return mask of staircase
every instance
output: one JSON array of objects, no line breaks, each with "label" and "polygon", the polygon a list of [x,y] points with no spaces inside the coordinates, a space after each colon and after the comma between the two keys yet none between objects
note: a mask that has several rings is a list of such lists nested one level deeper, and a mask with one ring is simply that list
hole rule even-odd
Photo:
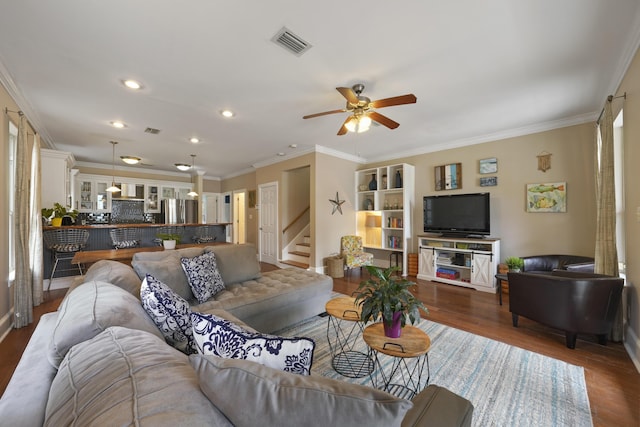
[{"label": "staircase", "polygon": [[302,236],[302,238],[297,241],[292,246],[293,250],[290,250],[286,253],[288,254],[287,258],[282,260],[281,263],[303,269],[309,269],[310,247],[310,236]]}]

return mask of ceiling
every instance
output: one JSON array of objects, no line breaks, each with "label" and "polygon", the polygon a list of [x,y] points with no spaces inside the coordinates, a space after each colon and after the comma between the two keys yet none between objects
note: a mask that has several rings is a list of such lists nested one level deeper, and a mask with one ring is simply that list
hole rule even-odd
[{"label": "ceiling", "polygon": [[[371,0],[309,2],[280,0],[262,1],[168,0],[52,1],[24,0],[3,2],[0,17],[0,80],[51,148],[72,152],[79,163],[112,164],[112,140],[118,141],[116,156],[131,155],[143,158],[143,168],[175,172],[174,163],[190,163],[194,153],[196,169],[209,178],[227,178],[263,165],[316,150],[364,162],[391,159],[530,133],[596,120],[607,95],[614,93],[640,42],[640,3],[636,0],[527,0],[389,1]],[[364,94],[373,100],[411,93],[417,96],[417,103],[380,109],[382,113],[401,124],[396,130],[376,125],[363,134],[335,135],[348,113],[343,113],[303,120],[304,115],[345,107],[345,100],[334,88],[364,83]],[[284,26],[313,46],[298,57],[270,40]],[[144,88],[134,93],[120,83],[129,77],[140,81]],[[237,114],[226,120],[218,113],[227,107]],[[109,122],[123,121],[128,127],[115,130]],[[157,135],[145,133],[147,127],[161,130]],[[188,141],[193,135],[202,141],[196,145]]]}]

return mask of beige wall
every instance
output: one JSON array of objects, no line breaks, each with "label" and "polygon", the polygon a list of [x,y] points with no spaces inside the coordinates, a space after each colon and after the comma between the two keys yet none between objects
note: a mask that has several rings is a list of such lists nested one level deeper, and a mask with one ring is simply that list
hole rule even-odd
[{"label": "beige wall", "polygon": [[[593,256],[594,251],[595,205],[593,161],[593,124],[584,124],[541,133],[405,158],[383,163],[388,164],[404,162],[415,166],[415,209],[413,213],[414,229],[419,235],[423,227],[422,199],[425,195],[456,194],[482,192],[491,192],[491,235],[501,239],[501,258],[539,254],[562,253]],[[567,182],[567,213],[528,213],[525,209],[525,191],[527,183]],[[450,163],[462,163],[462,188],[458,190],[435,191],[434,167]],[[480,175],[478,160],[495,156],[499,162],[497,174]],[[544,172],[537,170],[537,155],[545,151],[551,153],[551,169]],[[493,187],[480,187],[479,178],[485,176],[498,176],[498,185]],[[415,238],[413,252],[417,252],[417,242]]]},{"label": "beige wall", "polygon": [[640,157],[640,52],[637,52],[633,61],[629,68],[621,85],[617,92],[618,96],[626,92],[626,100],[616,100],[613,104],[616,109],[623,108],[623,115],[624,125],[623,130],[625,167],[624,165],[625,195],[626,254],[627,268],[626,273],[628,289],[629,313],[629,327],[627,331],[625,343],[627,350],[633,357],[637,367],[640,371],[640,240],[637,236],[640,236],[640,207],[640,169],[638,165]]},{"label": "beige wall", "polygon": [[220,193],[221,191],[221,181],[219,180],[213,180],[203,179],[203,192],[208,193]]}]

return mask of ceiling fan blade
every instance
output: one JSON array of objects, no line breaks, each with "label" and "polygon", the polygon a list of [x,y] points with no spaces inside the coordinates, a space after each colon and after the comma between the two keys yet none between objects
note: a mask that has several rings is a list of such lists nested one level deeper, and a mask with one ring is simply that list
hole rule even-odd
[{"label": "ceiling fan blade", "polygon": [[404,95],[372,101],[369,106],[373,108],[380,108],[398,105],[408,104],[412,103],[416,103],[417,99],[415,95],[411,94]]},{"label": "ceiling fan blade", "polygon": [[359,102],[359,100],[355,92],[354,92],[352,88],[340,87],[339,87],[335,89],[338,90],[347,100],[350,104],[357,105]]},{"label": "ceiling fan blade", "polygon": [[346,129],[346,124],[350,119],[351,121],[352,116],[348,116],[343,123],[339,130],[337,134],[338,136],[345,135],[348,131],[347,127]]},{"label": "ceiling fan blade", "polygon": [[303,116],[303,119],[306,119],[313,118],[326,115],[340,113],[348,111],[344,109],[337,109],[339,110],[335,110],[318,113],[313,114],[309,115]]},{"label": "ceiling fan blade", "polygon": [[368,116],[374,121],[383,125],[389,128],[390,129],[396,129],[399,125],[400,124],[391,119],[374,111],[370,111],[369,113],[368,111]]}]

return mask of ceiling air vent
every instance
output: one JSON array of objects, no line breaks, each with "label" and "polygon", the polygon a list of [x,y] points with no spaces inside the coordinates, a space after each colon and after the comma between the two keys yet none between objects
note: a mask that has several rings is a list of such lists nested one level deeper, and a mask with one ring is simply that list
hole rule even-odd
[{"label": "ceiling air vent", "polygon": [[160,132],[160,130],[155,128],[147,127],[144,132],[146,133],[155,134],[153,135],[161,133]]},{"label": "ceiling air vent", "polygon": [[283,27],[272,37],[271,41],[277,44],[286,49],[295,55],[300,56],[313,46],[296,35],[285,27]]}]

